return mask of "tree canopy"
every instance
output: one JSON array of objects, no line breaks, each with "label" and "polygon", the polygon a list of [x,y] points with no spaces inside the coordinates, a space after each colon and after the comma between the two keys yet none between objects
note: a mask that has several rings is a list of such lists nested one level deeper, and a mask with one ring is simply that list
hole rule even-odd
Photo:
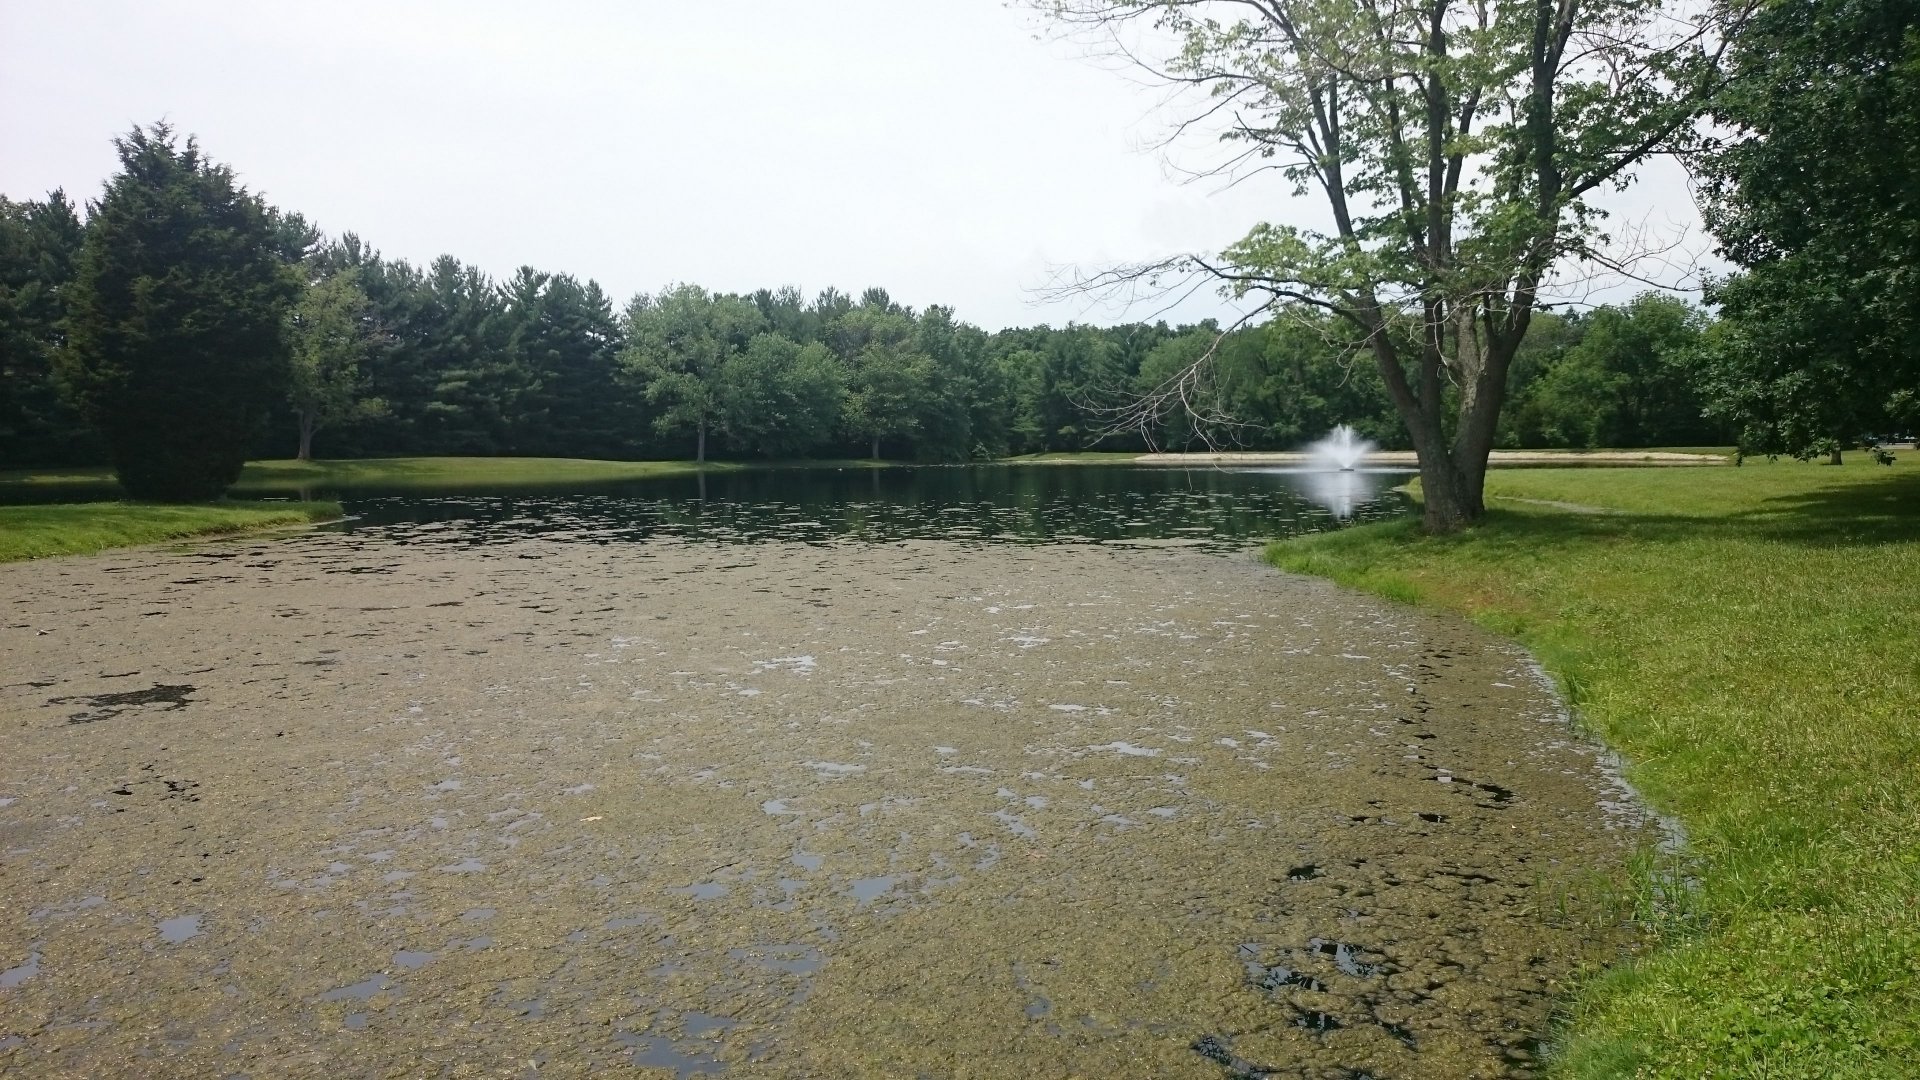
[{"label": "tree canopy", "polygon": [[179,501],[217,497],[236,479],[261,426],[287,390],[286,314],[300,287],[265,203],[238,185],[231,170],[204,157],[191,137],[182,144],[165,124],[156,124],[116,140],[121,167],[90,216],[66,307],[66,346],[60,353],[62,373],[87,416],[100,428],[122,486],[136,496]]},{"label": "tree canopy", "polygon": [[1804,0],[1763,4],[1733,46],[1728,83],[1714,113],[1729,135],[1702,158],[1703,210],[1726,255],[1743,269],[1710,291],[1725,318],[1704,358],[1715,413],[1737,427],[1743,450],[1811,457],[1920,426],[1920,212],[1920,8],[1865,0]]},{"label": "tree canopy", "polygon": [[[292,361],[246,412],[272,421],[224,428],[245,445],[223,449],[225,469],[246,457],[499,454],[623,458],[703,456],[881,456],[938,462],[1087,449],[1297,448],[1344,422],[1387,447],[1407,447],[1411,440],[1365,331],[1325,305],[1291,304],[1250,326],[1140,324],[1014,327],[989,334],[939,304],[915,311],[881,288],[806,294],[793,285],[729,295],[682,283],[616,308],[597,283],[526,266],[499,280],[449,255],[423,266],[385,256],[352,232],[327,237],[298,214],[268,207],[247,199],[253,271],[277,265],[285,276],[259,279],[283,314],[281,341]],[[1493,437],[1503,445],[1638,445],[1711,439],[1716,425],[1699,421],[1688,361],[1710,316],[1679,301],[1644,298],[1622,308],[1563,314],[1536,312],[1509,379],[1514,406]],[[53,368],[65,348],[83,245],[93,244],[96,274],[141,274],[174,290],[199,270],[151,260],[153,249],[108,245],[131,226],[97,207],[86,223],[58,192],[39,203],[0,201],[0,466],[97,462],[106,452],[72,401]],[[1126,431],[1111,424],[1114,396],[1148,393],[1203,360],[1224,422],[1211,426],[1179,411]],[[174,391],[218,403],[234,373],[263,372],[201,342],[166,354],[180,376]],[[1388,329],[1402,345],[1418,337],[1398,315]],[[197,305],[226,295],[210,286],[186,297]]]},{"label": "tree canopy", "polygon": [[[1496,441],[1512,364],[1557,265],[1611,258],[1592,196],[1631,180],[1633,167],[1652,152],[1685,144],[1717,78],[1717,25],[1687,18],[1702,7],[1660,0],[1571,0],[1532,4],[1453,0],[1387,7],[1360,0],[1037,0],[1042,8],[1069,26],[1111,37],[1169,82],[1205,92],[1192,124],[1219,118],[1238,162],[1281,171],[1298,195],[1319,194],[1329,221],[1323,229],[1259,222],[1227,250],[1114,271],[1085,284],[1131,284],[1175,274],[1211,275],[1236,294],[1318,309],[1343,319],[1367,348],[1420,460],[1426,526],[1443,532],[1479,517],[1487,456]],[[1123,416],[1123,424],[1152,425],[1173,409],[1209,415],[1196,401],[1219,390],[1194,370],[1179,372]],[[1144,23],[1149,43],[1170,42],[1158,55],[1142,55],[1125,35]]]}]

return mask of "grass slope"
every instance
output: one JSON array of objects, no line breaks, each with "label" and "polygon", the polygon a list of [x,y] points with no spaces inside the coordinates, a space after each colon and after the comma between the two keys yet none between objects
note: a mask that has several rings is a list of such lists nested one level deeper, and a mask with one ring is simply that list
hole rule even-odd
[{"label": "grass slope", "polygon": [[[506,457],[415,457],[309,461],[269,460],[249,462],[236,486],[241,489],[280,488],[295,486],[344,487],[418,487],[447,488],[582,481],[615,481],[695,474],[703,468],[692,461],[618,461],[585,459]],[[709,472],[735,470],[741,465],[709,462],[704,467]]]},{"label": "grass slope", "polygon": [[[808,460],[785,462],[752,462],[633,461],[516,457],[409,457],[309,461],[265,460],[248,463],[235,487],[236,491],[291,491],[300,489],[397,488],[449,489],[577,482],[613,482],[670,476],[795,467],[885,468],[900,463],[862,460]],[[28,487],[100,488],[103,492],[117,490],[111,468],[103,466],[34,470],[0,471],[0,485]]]},{"label": "grass slope", "polygon": [[1715,470],[1534,470],[1491,473],[1487,523],[1460,537],[1425,537],[1406,521],[1277,543],[1268,550],[1274,564],[1404,600],[1458,611],[1527,644],[1560,679],[1587,726],[1633,761],[1630,777],[1660,807],[1681,817],[1692,840],[1682,872],[1698,878],[1694,889],[1667,887],[1649,953],[1591,980],[1567,1004],[1556,1074],[1565,1077],[1895,1078],[1920,1076],[1920,545],[1920,460],[1909,454],[1896,468],[1765,463]]},{"label": "grass slope", "polygon": [[227,503],[200,505],[173,505],[105,502],[44,505],[0,506],[0,562],[55,556],[93,553],[110,548],[188,538],[214,536],[287,525],[305,524],[340,516],[340,506],[330,503]]}]

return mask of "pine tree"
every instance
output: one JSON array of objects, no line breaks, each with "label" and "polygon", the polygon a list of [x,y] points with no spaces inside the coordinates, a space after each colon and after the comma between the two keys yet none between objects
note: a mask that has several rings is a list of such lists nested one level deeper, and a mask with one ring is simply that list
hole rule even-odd
[{"label": "pine tree", "polygon": [[67,295],[83,236],[83,225],[64,193],[56,190],[43,201],[16,202],[0,197],[0,464],[15,466],[77,464],[97,460],[98,447],[90,431],[58,391],[53,374],[53,359],[62,344]]},{"label": "pine tree", "polygon": [[122,167],[93,209],[70,297],[67,346],[60,358],[62,372],[85,412],[104,436],[121,485],[134,497],[186,501],[216,498],[237,479],[248,451],[271,410],[288,392],[286,314],[302,283],[285,260],[268,207],[239,185],[232,171],[207,159],[191,137],[182,145],[162,122],[115,140]]}]

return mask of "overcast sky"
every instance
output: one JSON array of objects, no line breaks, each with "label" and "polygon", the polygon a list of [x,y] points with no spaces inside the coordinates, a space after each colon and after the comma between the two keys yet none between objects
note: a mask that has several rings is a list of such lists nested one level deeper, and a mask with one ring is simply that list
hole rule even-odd
[{"label": "overcast sky", "polygon": [[[0,194],[29,199],[56,187],[92,199],[116,165],[110,138],[163,116],[277,205],[301,212],[331,233],[352,230],[389,255],[422,262],[447,252],[500,277],[522,264],[597,279],[617,300],[683,279],[726,292],[795,283],[807,291],[880,285],[911,306],[944,303],[982,327],[1155,317],[1162,307],[1036,302],[1055,271],[1220,247],[1260,220],[1311,222],[1318,216],[1276,177],[1238,185],[1181,182],[1178,170],[1207,163],[1207,146],[1154,150],[1174,115],[1161,96],[1046,34],[1029,10],[991,0],[700,0],[223,3],[0,0]],[[1619,206],[1619,220],[1701,244],[1694,210],[1677,169],[1655,166]],[[1226,313],[1225,301],[1202,294],[1169,313],[1172,318]],[[1593,300],[1621,299],[1642,286],[1611,281]]]}]

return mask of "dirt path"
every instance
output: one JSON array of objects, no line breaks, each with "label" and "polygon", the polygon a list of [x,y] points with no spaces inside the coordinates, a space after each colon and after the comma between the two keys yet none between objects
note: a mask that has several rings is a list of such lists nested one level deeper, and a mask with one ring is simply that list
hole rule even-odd
[{"label": "dirt path", "polygon": [[677,1077],[1459,1077],[1523,1075],[1558,981],[1619,948],[1618,937],[1559,910],[1569,887],[1615,871],[1642,829],[1519,653],[1471,629],[1277,574],[1245,558],[1100,547],[510,543],[463,549],[322,535],[0,566],[0,1072],[39,1076],[571,1076],[629,1062]]}]

